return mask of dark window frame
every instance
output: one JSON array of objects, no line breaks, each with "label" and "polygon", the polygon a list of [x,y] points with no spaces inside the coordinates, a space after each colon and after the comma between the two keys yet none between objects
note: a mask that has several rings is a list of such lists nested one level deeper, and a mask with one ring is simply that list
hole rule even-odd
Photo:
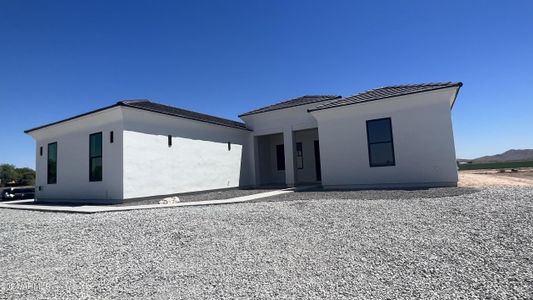
[{"label": "dark window frame", "polygon": [[[276,154],[277,170],[280,171],[285,171],[285,157],[284,144],[278,144],[280,145],[276,145]],[[280,154],[281,152],[281,156]]]},{"label": "dark window frame", "polygon": [[[47,184],[57,184],[57,167],[58,147],[58,143],[56,142],[51,142],[53,143],[48,143],[47,150]],[[50,160],[51,162],[50,153],[51,153],[50,148],[51,146],[55,146],[55,156],[54,161],[55,159],[55,164],[53,167],[53,171],[55,172],[52,172],[51,165]]]},{"label": "dark window frame", "polygon": [[[394,142],[392,126],[392,121],[390,117],[385,117],[387,118],[383,118],[368,120],[366,122],[367,140],[368,152],[369,166],[372,167],[384,167],[395,166],[395,157]],[[386,141],[376,142],[370,142],[369,126],[369,123],[382,121],[386,120],[389,122],[389,130],[390,140]],[[392,161],[391,163],[381,164],[374,164],[372,159],[372,155],[371,146],[376,144],[389,144],[391,145],[392,157]]]},{"label": "dark window frame", "polygon": [[43,148],[44,147],[40,146],[40,156],[43,156]]},{"label": "dark window frame", "polygon": [[314,145],[314,152],[315,168],[315,172],[317,181],[321,181],[322,179],[321,170],[321,166],[320,151],[319,140],[314,140],[313,147]]},{"label": "dark window frame", "polygon": [[[103,134],[102,132],[98,132],[96,133],[90,134],[89,139],[89,181],[92,182],[99,182],[103,181]],[[91,145],[92,137],[97,135],[101,136],[100,137],[100,155],[94,155],[91,151]],[[100,176],[94,176],[93,178],[93,171],[92,173],[93,165],[93,159],[98,159],[96,158],[100,158],[101,162]]]},{"label": "dark window frame", "polygon": [[114,131],[110,131],[109,137],[109,141],[110,143],[114,143]]}]

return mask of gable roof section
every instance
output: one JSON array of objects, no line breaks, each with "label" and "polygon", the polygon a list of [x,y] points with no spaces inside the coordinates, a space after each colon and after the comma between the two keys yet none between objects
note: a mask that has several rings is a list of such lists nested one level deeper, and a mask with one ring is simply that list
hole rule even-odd
[{"label": "gable roof section", "polygon": [[298,106],[321,102],[325,101],[329,101],[342,98],[341,96],[333,95],[307,95],[303,96],[264,107],[247,112],[243,114],[239,115],[239,117],[261,113],[293,107]]},{"label": "gable roof section", "polygon": [[452,87],[462,87],[462,82],[446,82],[444,83],[438,83],[416,84],[389,86],[374,89],[338,100],[323,104],[308,110],[309,112],[327,109],[337,107],[374,101],[384,99],[407,95],[424,92],[432,91]]},{"label": "gable roof section", "polygon": [[148,111],[179,117],[213,124],[218,125],[240,129],[248,130],[244,123],[227,119],[214,116],[191,111],[171,106],[161,104],[153,102],[146,100],[127,100],[119,102],[123,106],[135,108]]},{"label": "gable roof section", "polygon": [[92,114],[109,109],[120,106],[133,108],[167,115],[189,119],[223,126],[245,130],[249,130],[244,123],[214,116],[195,112],[182,109],[149,101],[150,100],[123,100],[125,101],[120,101],[113,105],[105,107],[72,117],[23,131],[27,133],[48,127],[86,116]]}]

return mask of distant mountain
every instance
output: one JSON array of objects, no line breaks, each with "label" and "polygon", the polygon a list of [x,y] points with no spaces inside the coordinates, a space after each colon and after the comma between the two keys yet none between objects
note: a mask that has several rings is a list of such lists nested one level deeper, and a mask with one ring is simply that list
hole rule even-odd
[{"label": "distant mountain", "polygon": [[468,160],[470,159],[458,159],[459,162],[463,162],[482,163],[504,162],[515,161],[533,161],[533,149],[512,149],[503,153],[495,155],[488,156],[484,156],[479,158]]}]

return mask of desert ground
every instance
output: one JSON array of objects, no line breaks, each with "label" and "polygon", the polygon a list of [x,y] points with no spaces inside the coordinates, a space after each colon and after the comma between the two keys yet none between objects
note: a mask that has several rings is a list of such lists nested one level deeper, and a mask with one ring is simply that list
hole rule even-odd
[{"label": "desert ground", "polygon": [[533,168],[528,168],[524,169],[519,169],[514,171],[510,170],[479,170],[459,171],[459,181],[458,185],[461,187],[510,187],[514,186],[531,187],[533,186]]}]

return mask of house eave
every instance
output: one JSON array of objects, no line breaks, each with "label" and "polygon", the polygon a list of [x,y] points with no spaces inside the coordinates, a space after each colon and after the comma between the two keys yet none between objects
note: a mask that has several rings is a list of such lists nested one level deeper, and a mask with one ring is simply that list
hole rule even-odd
[{"label": "house eave", "polygon": [[29,129],[24,131],[24,133],[28,134],[35,131],[49,127],[57,125],[80,118],[110,109],[120,106],[122,106],[118,103],[98,109],[94,110],[81,114],[61,120],[43,125]]}]

